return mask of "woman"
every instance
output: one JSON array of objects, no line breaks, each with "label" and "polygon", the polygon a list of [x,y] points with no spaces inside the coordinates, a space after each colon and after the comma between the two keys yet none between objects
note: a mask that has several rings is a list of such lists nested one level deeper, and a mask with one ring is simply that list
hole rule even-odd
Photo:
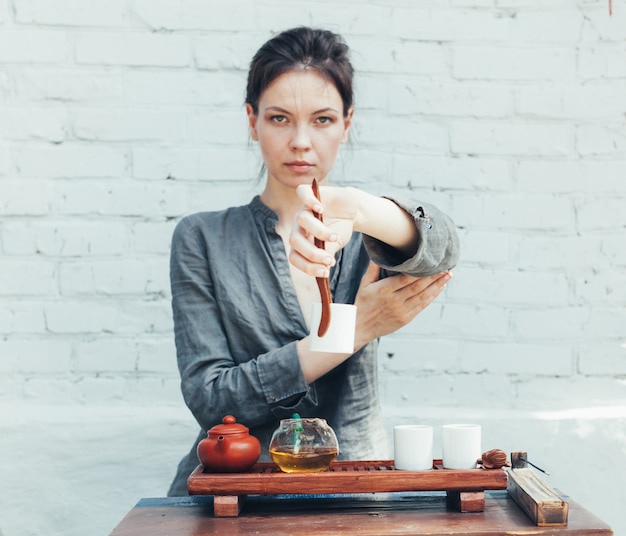
[{"label": "woman", "polygon": [[[280,33],[261,47],[252,60],[248,76],[246,109],[252,139],[259,143],[267,174],[264,191],[245,206],[189,216],[180,221],[173,235],[171,259],[171,288],[178,362],[184,399],[202,429],[195,444],[180,464],[169,495],[186,495],[186,479],[197,464],[196,443],[227,414],[231,414],[262,442],[262,460],[267,461],[270,437],[280,420],[297,412],[303,417],[324,417],[337,433],[342,459],[385,459],[389,454],[380,413],[376,361],[377,339],[405,325],[438,296],[451,276],[450,270],[458,261],[458,240],[452,220],[428,204],[377,197],[353,188],[330,187],[327,180],[341,145],[347,141],[353,117],[352,69],[346,45],[339,36],[327,31],[301,27]],[[320,300],[315,277],[329,277],[334,302],[356,304],[358,311],[353,355],[312,352],[309,348],[309,311],[312,303]],[[314,177],[320,183],[321,203],[313,194],[311,186]],[[314,237],[326,242],[325,249],[315,247]],[[323,212],[324,224],[315,218],[314,212]]]}]

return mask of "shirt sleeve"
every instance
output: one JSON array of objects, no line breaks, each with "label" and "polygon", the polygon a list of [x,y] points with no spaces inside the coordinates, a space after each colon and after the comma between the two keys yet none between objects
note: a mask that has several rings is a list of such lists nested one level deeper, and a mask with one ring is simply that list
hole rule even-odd
[{"label": "shirt sleeve", "polygon": [[237,324],[224,314],[209,267],[212,261],[209,250],[197,226],[192,225],[188,219],[182,219],[173,233],[170,268],[175,339],[183,396],[187,405],[200,425],[205,430],[222,420],[223,416],[231,414],[249,426],[258,426],[294,411],[304,404],[315,403],[315,387],[308,385],[303,376],[298,358],[295,338],[265,352],[235,359],[230,350],[231,338],[247,336],[241,327],[245,320]]},{"label": "shirt sleeve", "polygon": [[388,198],[413,217],[418,234],[418,248],[413,256],[408,257],[395,248],[370,236],[364,235],[363,239],[371,260],[389,272],[404,273],[418,277],[423,277],[435,274],[454,267],[458,262],[460,254],[459,238],[454,223],[451,218],[434,206],[429,204],[408,200],[399,200]]}]

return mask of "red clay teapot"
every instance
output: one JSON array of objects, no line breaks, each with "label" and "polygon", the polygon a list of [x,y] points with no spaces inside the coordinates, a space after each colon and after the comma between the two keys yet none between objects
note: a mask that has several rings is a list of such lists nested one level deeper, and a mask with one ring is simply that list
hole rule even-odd
[{"label": "red clay teapot", "polygon": [[236,423],[236,419],[232,415],[228,415],[223,418],[223,424],[216,425],[209,430],[206,438],[202,439],[197,448],[197,455],[205,470],[212,472],[244,472],[250,469],[257,461],[261,453],[261,445],[257,438],[249,434],[249,429],[242,424]]}]

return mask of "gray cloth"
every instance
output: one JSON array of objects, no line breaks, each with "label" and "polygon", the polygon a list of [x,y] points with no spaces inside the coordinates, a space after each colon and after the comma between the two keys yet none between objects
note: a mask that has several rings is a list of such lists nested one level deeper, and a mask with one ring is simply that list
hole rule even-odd
[{"label": "gray cloth", "polygon": [[[341,459],[387,459],[389,451],[381,417],[377,377],[377,341],[368,344],[342,364],[310,385],[305,381],[298,360],[296,342],[309,334],[292,281],[287,257],[282,239],[275,230],[279,217],[256,196],[248,205],[187,216],[180,221],[173,233],[170,272],[176,349],[184,400],[202,429],[187,456],[182,459],[168,495],[187,495],[186,479],[198,463],[196,452],[197,444],[211,427],[220,423],[225,415],[232,415],[260,440],[262,447],[261,461],[269,461],[268,447],[273,432],[282,418],[290,418],[295,411],[303,417],[324,417],[337,434]],[[330,282],[334,303],[353,303],[370,258],[389,272],[403,272],[418,276],[433,274],[455,266],[459,253],[458,238],[452,221],[434,207],[410,202],[395,202],[414,217],[420,236],[420,245],[415,255],[408,259],[395,250],[371,238],[354,233],[350,241],[337,255],[337,264],[331,269]]]}]

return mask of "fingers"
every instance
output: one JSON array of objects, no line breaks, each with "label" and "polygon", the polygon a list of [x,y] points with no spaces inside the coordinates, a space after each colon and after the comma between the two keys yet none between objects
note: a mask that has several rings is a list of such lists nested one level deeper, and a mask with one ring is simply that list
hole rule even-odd
[{"label": "fingers", "polygon": [[323,213],[323,206],[319,200],[315,196],[312,189],[311,185],[306,185],[304,184],[297,187],[296,192],[298,196],[306,207],[311,210],[318,213]]},{"label": "fingers", "polygon": [[400,291],[405,293],[405,307],[415,315],[432,303],[441,293],[446,286],[448,281],[452,278],[452,274],[449,270],[427,278],[421,278]]},{"label": "fingers", "polygon": [[399,274],[388,277],[380,281],[381,292],[394,292],[405,291],[408,297],[420,292],[433,284],[445,284],[450,279],[451,274],[448,270],[434,275],[423,277],[417,277],[404,274]]},{"label": "fingers", "polygon": [[308,240],[292,234],[290,241],[291,249],[289,255],[289,260],[291,264],[300,270],[314,277],[329,277],[330,267],[336,263],[334,256],[325,250],[316,247]]},{"label": "fingers", "polygon": [[[296,216],[289,240],[290,247],[289,260],[295,267],[308,274],[317,277],[328,277],[330,267],[335,264],[334,253],[340,249],[337,235],[320,221],[308,210],[302,210]],[[326,248],[317,248],[314,242],[314,237],[324,241]]]}]

